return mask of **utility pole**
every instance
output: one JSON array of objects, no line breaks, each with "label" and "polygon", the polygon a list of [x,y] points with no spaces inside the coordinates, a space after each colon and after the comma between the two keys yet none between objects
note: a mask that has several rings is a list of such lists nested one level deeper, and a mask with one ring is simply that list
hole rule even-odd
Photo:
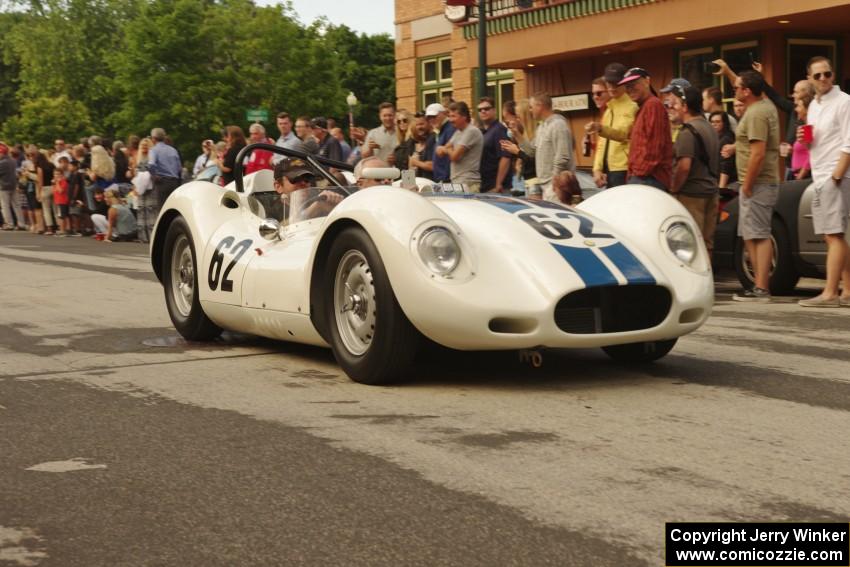
[{"label": "utility pole", "polygon": [[479,66],[478,89],[478,98],[487,96],[487,38],[486,13],[487,4],[486,0],[479,0],[478,12],[479,20],[479,36],[478,40],[479,46]]}]

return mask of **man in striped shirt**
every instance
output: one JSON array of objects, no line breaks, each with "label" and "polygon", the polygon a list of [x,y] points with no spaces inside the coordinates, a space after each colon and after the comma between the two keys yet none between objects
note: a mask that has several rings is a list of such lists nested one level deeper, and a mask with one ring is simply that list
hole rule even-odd
[{"label": "man in striped shirt", "polygon": [[672,164],[673,154],[669,120],[667,112],[651,85],[649,73],[643,68],[636,67],[628,70],[619,85],[625,86],[627,94],[639,107],[629,141],[628,183],[649,185],[665,191],[669,190],[672,180]]}]

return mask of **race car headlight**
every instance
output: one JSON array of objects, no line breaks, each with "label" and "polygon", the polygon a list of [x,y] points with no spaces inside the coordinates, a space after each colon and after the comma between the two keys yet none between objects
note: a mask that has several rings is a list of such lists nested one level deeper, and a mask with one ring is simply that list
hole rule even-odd
[{"label": "race car headlight", "polygon": [[429,270],[438,275],[447,276],[456,269],[460,261],[461,253],[460,247],[450,231],[446,228],[438,226],[425,230],[419,239],[418,250],[420,257]]},{"label": "race car headlight", "polygon": [[693,263],[696,257],[698,248],[696,237],[690,226],[683,222],[675,222],[669,226],[666,232],[667,245],[676,258],[689,265]]}]

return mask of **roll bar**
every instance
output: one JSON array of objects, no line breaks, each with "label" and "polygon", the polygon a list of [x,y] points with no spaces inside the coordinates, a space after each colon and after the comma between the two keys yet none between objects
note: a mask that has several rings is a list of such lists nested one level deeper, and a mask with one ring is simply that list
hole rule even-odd
[{"label": "roll bar", "polygon": [[311,165],[325,179],[335,186],[346,190],[326,168],[335,168],[340,170],[353,171],[353,165],[311,154],[298,150],[290,149],[266,143],[254,143],[245,146],[237,155],[234,170],[234,178],[237,192],[244,193],[243,170],[243,160],[255,150],[266,150],[279,155],[300,159]]}]

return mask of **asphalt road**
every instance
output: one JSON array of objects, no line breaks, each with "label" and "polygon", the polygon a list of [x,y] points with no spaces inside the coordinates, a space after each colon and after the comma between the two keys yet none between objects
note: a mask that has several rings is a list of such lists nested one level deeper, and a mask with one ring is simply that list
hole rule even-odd
[{"label": "asphalt road", "polygon": [[597,350],[546,352],[542,369],[532,369],[510,353],[443,354],[423,364],[414,383],[392,388],[365,387],[348,381],[326,350],[233,335],[208,345],[183,343],[171,326],[143,245],[3,232],[0,243],[0,565],[116,566],[157,565],[597,565],[662,565],[665,521],[849,521],[850,444],[845,442],[850,406],[850,309],[805,311],[787,297],[765,306],[730,302],[734,283],[720,277],[714,315],[700,331],[681,339],[671,356],[638,370],[615,365]]}]

